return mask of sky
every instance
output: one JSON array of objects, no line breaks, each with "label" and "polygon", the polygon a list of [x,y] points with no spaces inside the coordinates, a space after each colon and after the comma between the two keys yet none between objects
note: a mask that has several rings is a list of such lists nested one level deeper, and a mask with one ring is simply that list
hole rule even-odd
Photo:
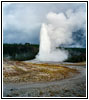
[{"label": "sky", "polygon": [[[52,12],[57,13],[61,13],[61,12],[65,14],[66,11],[72,9],[74,11],[80,8],[81,7],[82,9],[86,9],[86,5],[83,3],[10,3],[6,2],[8,3],[3,3],[3,43],[24,43],[39,44],[40,40],[39,39],[40,35],[40,31],[42,23],[46,22],[46,17],[48,13]],[[79,32],[74,32],[74,36],[73,37],[75,41],[70,45],[71,47],[75,46],[73,47],[85,47],[86,45],[86,29],[84,30],[80,29],[82,30],[77,31]]]}]

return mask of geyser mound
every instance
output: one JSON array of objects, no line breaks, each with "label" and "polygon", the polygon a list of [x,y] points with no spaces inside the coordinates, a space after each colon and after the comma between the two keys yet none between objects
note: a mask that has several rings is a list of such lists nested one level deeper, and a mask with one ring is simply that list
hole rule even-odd
[{"label": "geyser mound", "polygon": [[56,62],[60,61],[61,62],[67,59],[68,57],[68,52],[64,50],[59,49],[58,47],[58,49],[56,48],[63,44],[65,45],[68,44],[66,45],[73,43],[72,34],[72,33],[77,31],[82,28],[83,29],[85,29],[86,22],[85,18],[86,19],[85,15],[85,10],[84,10],[80,8],[76,11],[69,10],[64,14],[65,13],[61,13],[57,14],[52,12],[50,13],[48,13],[47,18],[47,22],[42,24],[41,30],[40,33],[40,43],[39,52],[37,56],[36,57],[37,60],[44,61],[51,61]]}]

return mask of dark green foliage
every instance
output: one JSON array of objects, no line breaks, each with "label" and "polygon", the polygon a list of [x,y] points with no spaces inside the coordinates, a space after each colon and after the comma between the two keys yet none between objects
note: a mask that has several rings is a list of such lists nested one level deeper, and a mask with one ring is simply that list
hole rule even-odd
[{"label": "dark green foliage", "polygon": [[[23,44],[3,44],[3,54],[4,58],[9,58],[11,60],[20,60],[18,61],[29,60],[34,59],[37,54],[39,50],[39,45],[34,45],[27,43]],[[60,49],[66,49],[64,50],[68,51],[69,55],[68,60],[67,58],[66,62],[77,62],[86,61],[86,48],[64,48],[60,47]]]},{"label": "dark green foliage", "polygon": [[86,61],[86,48],[65,48],[65,50],[68,50],[69,56],[67,60],[64,61],[66,62],[79,62]]},{"label": "dark green foliage", "polygon": [[4,57],[8,57],[12,60],[27,60],[34,59],[36,54],[38,53],[39,46],[38,45],[34,45],[27,43],[23,44],[3,44],[3,55]]}]

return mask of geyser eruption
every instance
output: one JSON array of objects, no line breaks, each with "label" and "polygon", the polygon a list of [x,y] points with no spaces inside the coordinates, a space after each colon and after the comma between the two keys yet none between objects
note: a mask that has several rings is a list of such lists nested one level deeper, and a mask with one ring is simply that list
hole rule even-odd
[{"label": "geyser eruption", "polygon": [[64,61],[66,58],[67,60],[68,54],[69,53],[63,50],[57,49],[57,47],[58,47],[62,44],[69,44],[73,42],[72,37],[72,33],[82,28],[85,28],[85,21],[86,23],[85,18],[86,18],[85,15],[86,15],[84,10],[79,8],[77,11],[73,12],[72,10],[68,10],[64,15],[64,13],[60,13],[58,14],[51,12],[52,13],[48,13],[47,18],[47,22],[42,24],[41,30],[40,33],[40,46],[38,55],[36,57],[38,60],[43,61]]},{"label": "geyser eruption", "polygon": [[51,41],[48,33],[46,24],[42,24],[42,26],[40,34],[40,43],[39,54],[37,55],[37,59],[39,59],[41,61],[62,61],[67,58],[67,55],[65,51],[62,51],[58,49],[58,50],[54,47]]},{"label": "geyser eruption", "polygon": [[48,34],[46,27],[45,23],[44,25],[43,23],[42,26],[40,34],[40,55],[45,54],[49,54],[51,50],[51,42],[49,37]]}]

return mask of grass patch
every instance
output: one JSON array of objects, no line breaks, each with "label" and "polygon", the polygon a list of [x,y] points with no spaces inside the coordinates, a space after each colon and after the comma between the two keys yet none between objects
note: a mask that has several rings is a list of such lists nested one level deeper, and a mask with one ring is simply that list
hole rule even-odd
[{"label": "grass patch", "polygon": [[[74,75],[75,74],[76,74],[79,72],[75,69],[66,67],[63,65],[46,64],[40,64],[32,63],[28,63],[20,61],[4,61],[4,82],[40,82],[38,81],[42,82],[51,81],[63,79],[68,78]],[[12,67],[13,66],[15,67]]]}]

